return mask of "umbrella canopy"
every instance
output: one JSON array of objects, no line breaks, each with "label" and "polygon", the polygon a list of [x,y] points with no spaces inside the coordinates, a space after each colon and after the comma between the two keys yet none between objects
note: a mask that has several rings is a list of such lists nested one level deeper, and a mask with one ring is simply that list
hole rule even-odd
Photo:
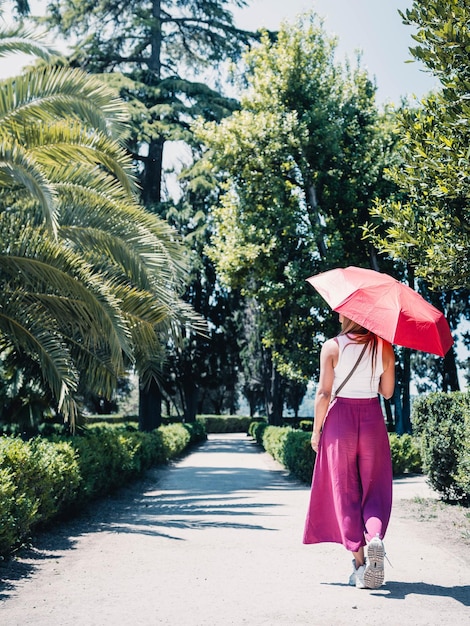
[{"label": "umbrella canopy", "polygon": [[446,354],[454,342],[447,322],[443,314],[412,289],[388,275],[372,270],[350,266],[346,268],[338,268],[315,275],[307,279],[334,310],[394,344],[442,356]]}]

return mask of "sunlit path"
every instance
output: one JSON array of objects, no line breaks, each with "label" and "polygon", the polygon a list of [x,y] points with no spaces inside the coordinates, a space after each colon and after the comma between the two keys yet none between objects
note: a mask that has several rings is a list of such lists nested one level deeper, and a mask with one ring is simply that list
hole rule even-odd
[{"label": "sunlit path", "polygon": [[[79,520],[65,524],[41,539],[38,551],[16,565],[12,576],[0,588],[0,624],[11,626],[49,626],[166,625],[171,626],[282,625],[310,624],[329,626],[375,622],[386,625],[432,625],[437,615],[446,616],[447,623],[457,626],[468,623],[470,596],[468,559],[450,559],[445,546],[433,545],[419,523],[399,513],[393,516],[385,544],[394,568],[386,570],[387,582],[382,589],[372,592],[347,587],[351,559],[340,545],[303,546],[301,540],[309,489],[293,479],[244,434],[211,435],[208,442],[174,465],[151,472],[144,482],[95,507]],[[410,478],[396,482],[396,498],[429,494],[422,480]]]}]

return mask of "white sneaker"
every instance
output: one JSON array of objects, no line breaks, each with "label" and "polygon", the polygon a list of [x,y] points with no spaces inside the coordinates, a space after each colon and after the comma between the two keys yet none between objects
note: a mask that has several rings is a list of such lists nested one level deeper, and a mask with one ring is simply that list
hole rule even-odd
[{"label": "white sneaker", "polygon": [[355,584],[356,588],[361,589],[365,589],[366,585],[364,579],[365,572],[366,568],[366,564],[359,566],[355,571]]},{"label": "white sneaker", "polygon": [[367,557],[365,569],[363,576],[363,581],[367,589],[377,589],[383,584],[384,578],[384,560],[385,554],[384,545],[379,536],[377,536],[371,540],[367,547]]},{"label": "white sneaker", "polygon": [[352,561],[353,571],[350,576],[348,584],[351,586],[354,586],[361,589],[365,588],[363,577],[365,568],[365,564],[356,568],[356,562],[354,558]]},{"label": "white sneaker", "polygon": [[353,567],[353,571],[350,576],[348,584],[351,586],[356,586],[356,570],[355,559],[353,559],[352,562]]}]

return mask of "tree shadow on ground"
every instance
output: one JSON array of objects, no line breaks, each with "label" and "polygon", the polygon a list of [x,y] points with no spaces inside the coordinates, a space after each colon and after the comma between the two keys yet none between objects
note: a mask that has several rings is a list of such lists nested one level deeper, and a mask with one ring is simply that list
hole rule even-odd
[{"label": "tree shadow on ground", "polygon": [[289,477],[285,470],[251,468],[249,460],[246,467],[234,465],[230,467],[219,466],[214,459],[214,466],[197,466],[198,453],[235,453],[247,455],[260,454],[261,450],[255,443],[243,439],[233,440],[218,438],[194,449],[195,465],[190,465],[191,457],[186,457],[183,465],[176,462],[149,470],[142,479],[124,487],[112,495],[91,503],[78,515],[71,519],[54,523],[54,527],[34,535],[29,547],[23,548],[9,561],[0,562],[0,600],[8,598],[21,580],[32,577],[44,560],[59,559],[71,550],[75,550],[80,537],[92,533],[132,533],[149,535],[175,541],[185,541],[184,533],[188,530],[204,530],[209,528],[266,531],[277,530],[266,523],[267,518],[282,514],[282,506],[275,494],[281,490],[306,488]]},{"label": "tree shadow on ground", "polygon": [[387,581],[383,589],[389,593],[381,594],[385,599],[406,599],[407,595],[437,596],[453,598],[465,606],[470,606],[470,585],[466,585],[449,587],[422,582],[409,582]]},{"label": "tree shadow on ground", "polygon": [[[459,602],[465,606],[470,606],[470,585],[448,587],[422,582],[403,582],[387,581],[383,586],[376,590],[365,590],[371,595],[386,599],[405,600],[407,596],[412,595],[430,596],[451,598]],[[348,583],[321,583],[330,586],[349,587]]]}]

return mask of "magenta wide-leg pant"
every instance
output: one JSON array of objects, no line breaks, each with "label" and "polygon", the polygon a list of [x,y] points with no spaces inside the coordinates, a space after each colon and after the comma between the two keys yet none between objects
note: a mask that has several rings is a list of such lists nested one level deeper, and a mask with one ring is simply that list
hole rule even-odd
[{"label": "magenta wide-leg pant", "polygon": [[308,544],[326,542],[342,543],[350,551],[356,552],[369,540],[377,535],[384,537],[390,518],[392,502],[392,466],[388,435],[378,397],[367,399],[336,398],[331,405],[323,428],[313,474],[310,501],[306,522],[303,543]]}]

